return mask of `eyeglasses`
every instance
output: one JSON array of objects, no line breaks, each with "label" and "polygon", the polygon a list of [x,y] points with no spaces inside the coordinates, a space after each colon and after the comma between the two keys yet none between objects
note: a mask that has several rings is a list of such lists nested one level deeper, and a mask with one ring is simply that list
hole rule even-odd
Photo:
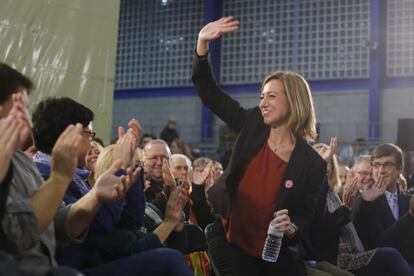
[{"label": "eyeglasses", "polygon": [[378,169],[382,166],[385,169],[392,168],[390,167],[396,166],[396,164],[392,162],[387,161],[387,162],[382,163],[378,162],[372,162],[371,165],[373,167],[377,169]]},{"label": "eyeglasses", "polygon": [[163,162],[164,159],[168,160],[169,159],[168,156],[162,155],[156,155],[152,156],[145,158],[151,162],[155,162],[159,160],[159,161]]},{"label": "eyeglasses", "polygon": [[363,171],[359,171],[357,172],[360,176],[365,177],[371,176],[371,172]]},{"label": "eyeglasses", "polygon": [[219,168],[213,168],[213,171],[216,172],[223,173],[223,169]]},{"label": "eyeglasses", "polygon": [[89,135],[89,140],[91,141],[95,138],[96,134],[95,132],[87,130],[83,130],[83,133],[85,133]]}]

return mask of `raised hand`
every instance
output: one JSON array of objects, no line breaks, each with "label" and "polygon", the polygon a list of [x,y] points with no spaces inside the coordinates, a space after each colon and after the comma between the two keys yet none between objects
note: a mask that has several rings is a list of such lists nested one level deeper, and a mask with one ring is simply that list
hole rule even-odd
[{"label": "raised hand", "polygon": [[330,143],[328,147],[323,147],[318,150],[318,152],[324,160],[330,160],[336,152],[337,144],[337,137],[331,137]]},{"label": "raised hand", "polygon": [[179,180],[179,186],[183,187],[186,191],[190,191],[190,186],[191,188],[190,182],[186,180]]},{"label": "raised hand", "polygon": [[51,170],[51,175],[63,177],[66,180],[71,180],[75,172],[77,166],[78,160],[78,153],[80,142],[82,138],[82,132],[83,128],[81,124],[77,123],[75,127],[74,125],[69,125],[65,130],[59,137],[56,142],[52,150],[51,157],[52,157]]},{"label": "raised hand", "polygon": [[14,116],[10,115],[5,118],[0,120],[0,145],[2,146],[2,150],[0,152],[0,183],[2,182],[9,168],[12,156],[18,148],[19,142],[19,131],[17,119]]},{"label": "raised hand", "polygon": [[231,16],[227,17],[223,17],[218,20],[211,22],[206,25],[200,30],[198,38],[197,51],[197,55],[203,55],[207,54],[208,48],[208,41],[220,38],[224,33],[233,32],[239,29],[240,23]]},{"label": "raised hand", "polygon": [[120,135],[116,144],[113,149],[113,160],[121,160],[121,166],[124,170],[125,169],[131,166],[131,164],[133,161],[133,157],[136,146],[137,137],[134,130],[131,129],[133,128],[128,129],[128,133],[125,133],[125,130],[121,127],[119,127],[118,132]]},{"label": "raised hand", "polygon": [[142,128],[139,122],[134,118],[128,122],[128,127],[130,131],[131,129],[133,136],[134,134],[135,139],[138,139],[141,133],[142,129]]},{"label": "raised hand", "polygon": [[32,131],[32,123],[27,109],[28,105],[28,99],[26,91],[20,91],[22,92],[15,93],[11,95],[12,99],[12,107],[9,114],[15,117],[18,123],[17,126],[19,129],[19,149],[23,145],[28,138]]},{"label": "raised hand", "polygon": [[188,200],[188,198],[187,191],[182,187],[178,187],[172,191],[167,202],[167,204],[165,214],[165,221],[167,222],[171,222],[175,224],[179,223],[182,219],[182,211]]},{"label": "raised hand", "polygon": [[177,188],[176,187],[176,182],[174,177],[172,174],[168,161],[165,159],[163,159],[162,169],[162,173],[164,182],[165,185],[169,186],[173,189]]},{"label": "raised hand", "polygon": [[352,208],[353,203],[358,193],[358,179],[355,177],[356,178],[352,178],[351,173],[347,178],[346,183],[344,187],[343,198],[343,202],[346,207],[351,208]]},{"label": "raised hand", "polygon": [[371,202],[375,200],[385,192],[386,188],[386,184],[383,176],[379,176],[378,181],[367,187],[361,191],[362,196],[365,201],[367,201]]},{"label": "raised hand", "polygon": [[209,161],[202,171],[198,170],[193,170],[192,177],[192,182],[197,185],[201,185],[206,184],[207,179],[212,171],[213,161]]},{"label": "raised hand", "polygon": [[109,169],[102,174],[97,180],[93,187],[91,192],[95,193],[97,200],[101,203],[112,202],[120,199],[125,196],[129,189],[137,179],[141,172],[141,168],[139,167],[134,171],[130,168],[127,169],[127,175],[120,176],[116,176],[117,171],[121,169],[122,161],[116,160]]}]

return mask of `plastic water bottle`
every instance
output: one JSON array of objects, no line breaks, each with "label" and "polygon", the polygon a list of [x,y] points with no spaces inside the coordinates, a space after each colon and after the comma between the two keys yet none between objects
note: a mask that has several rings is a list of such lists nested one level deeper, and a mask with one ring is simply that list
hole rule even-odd
[{"label": "plastic water bottle", "polygon": [[262,254],[262,258],[264,261],[271,262],[276,262],[278,258],[280,249],[281,248],[283,236],[283,232],[279,232],[271,222],[269,225],[268,231],[268,235],[265,242]]}]

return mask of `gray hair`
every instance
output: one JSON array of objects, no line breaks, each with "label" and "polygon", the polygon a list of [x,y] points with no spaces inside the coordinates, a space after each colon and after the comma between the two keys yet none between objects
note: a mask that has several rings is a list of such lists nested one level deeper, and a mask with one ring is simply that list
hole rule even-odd
[{"label": "gray hair", "polygon": [[147,143],[146,144],[143,149],[144,151],[144,160],[146,157],[146,153],[149,147],[156,144],[160,144],[164,146],[168,154],[169,158],[171,158],[171,153],[170,149],[168,145],[164,140],[160,139],[154,139],[152,140],[151,140]]},{"label": "gray hair", "polygon": [[192,168],[191,161],[188,157],[182,154],[172,154],[170,160],[170,164],[171,168],[173,164],[176,160],[180,159],[184,159],[185,160],[187,164],[190,169]]},{"label": "gray hair", "polygon": [[353,170],[357,167],[355,166],[357,166],[361,163],[366,162],[370,164],[371,164],[371,155],[361,154],[363,155],[360,155],[356,158],[354,166],[350,169]]},{"label": "gray hair", "polygon": [[204,168],[208,163],[209,162],[212,160],[206,157],[200,157],[193,161],[193,167],[196,168],[194,167],[199,167]]}]

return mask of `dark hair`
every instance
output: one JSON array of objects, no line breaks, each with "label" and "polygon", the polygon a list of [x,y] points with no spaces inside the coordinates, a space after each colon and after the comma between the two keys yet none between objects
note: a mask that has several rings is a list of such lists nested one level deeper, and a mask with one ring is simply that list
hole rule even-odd
[{"label": "dark hair", "polygon": [[191,154],[191,151],[188,145],[186,145],[184,141],[180,139],[176,138],[171,143],[170,149],[173,143],[175,143],[181,152],[177,152],[183,154],[191,159],[193,158]]},{"label": "dark hair", "polygon": [[389,143],[385,143],[377,146],[374,150],[371,159],[373,161],[380,158],[389,156],[393,156],[395,160],[396,164],[399,169],[403,169],[404,165],[404,161],[402,149],[397,146],[393,144]]},{"label": "dark hair", "polygon": [[141,138],[142,141],[143,138],[147,138],[148,137],[153,139],[157,139],[157,137],[151,133],[144,133]]},{"label": "dark hair", "polygon": [[86,128],[94,118],[94,114],[90,109],[75,101],[66,97],[59,98],[51,97],[43,100],[36,106],[32,116],[33,126],[33,134],[36,148],[42,152],[50,154],[57,139],[64,130],[71,124],[81,123]]},{"label": "dark hair", "polygon": [[96,137],[92,140],[94,141],[101,145],[103,147],[105,147],[104,144],[103,140],[101,138],[97,137]]},{"label": "dark hair", "polygon": [[26,88],[28,95],[33,88],[33,84],[30,79],[8,65],[4,63],[0,63],[0,104],[4,103],[8,99],[11,94],[18,92],[18,88]]}]

